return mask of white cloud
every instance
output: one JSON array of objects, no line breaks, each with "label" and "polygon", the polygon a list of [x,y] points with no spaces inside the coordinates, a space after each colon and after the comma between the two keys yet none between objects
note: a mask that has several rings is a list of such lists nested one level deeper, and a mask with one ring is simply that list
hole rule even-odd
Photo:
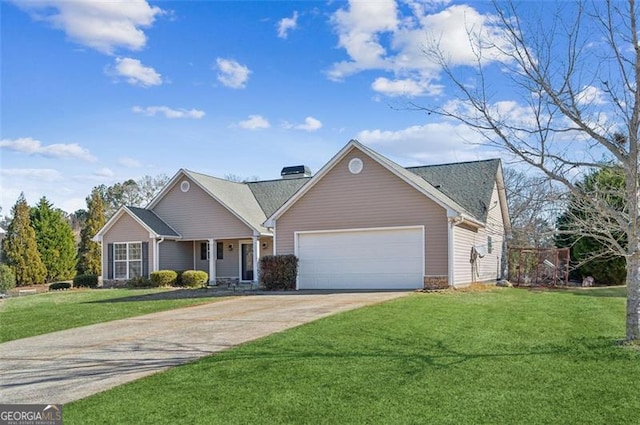
[{"label": "white cloud", "polygon": [[598,88],[594,86],[585,86],[581,91],[576,97],[577,102],[581,105],[602,105],[607,103],[606,96],[604,92]]},{"label": "white cloud", "polygon": [[260,115],[250,115],[248,119],[240,122],[238,124],[239,127],[250,130],[265,129],[270,127],[269,121]]},{"label": "white cloud", "polygon": [[417,125],[398,130],[385,130],[377,129],[360,131],[356,137],[361,142],[388,155],[413,162],[412,165],[454,162],[479,159],[481,155],[485,157],[489,154],[479,149],[479,143],[483,141],[482,136],[467,126],[446,122],[439,122],[422,125]]},{"label": "white cloud", "polygon": [[4,176],[11,177],[31,178],[35,179],[52,180],[58,180],[62,178],[62,176],[60,172],[54,169],[44,168],[4,168],[0,170],[0,174]]},{"label": "white cloud", "polygon": [[443,89],[442,85],[434,85],[427,82],[409,78],[392,80],[384,77],[378,77],[372,84],[372,89],[377,92],[390,96],[406,96],[410,97],[422,95],[426,92],[433,95],[442,93]]},{"label": "white cloud", "polygon": [[32,18],[50,23],[54,27],[63,31],[69,39],[79,44],[87,46],[106,54],[112,54],[116,48],[124,48],[132,50],[140,50],[146,45],[147,37],[142,29],[151,27],[157,16],[163,14],[163,10],[156,6],[151,6],[146,0],[119,0],[115,1],[77,0],[41,0],[37,1],[14,1],[18,6],[29,12]]},{"label": "white cloud", "polygon": [[131,58],[116,58],[113,68],[109,69],[108,73],[115,76],[124,78],[127,83],[144,87],[148,87],[163,84],[162,76],[151,67],[144,66],[139,60]]},{"label": "white cloud", "polygon": [[175,109],[165,106],[152,106],[146,107],[134,106],[132,109],[133,112],[143,114],[147,116],[154,116],[157,114],[161,114],[170,119],[181,118],[201,119],[205,115],[205,111],[194,109],[186,110],[188,109]]},{"label": "white cloud", "polygon": [[105,167],[98,169],[94,170],[93,174],[96,176],[101,177],[113,177],[115,174],[112,170],[106,167]]},{"label": "white cloud", "polygon": [[[333,64],[328,71],[328,77],[333,80],[341,80],[360,71],[373,70],[391,73],[393,77],[378,77],[372,84],[372,88],[379,93],[390,96],[406,95],[412,96],[441,94],[442,88],[438,83],[441,70],[438,64],[431,62],[425,54],[425,45],[436,44],[452,65],[468,65],[477,60],[473,50],[482,44],[484,60],[488,62],[502,57],[498,51],[486,47],[492,44],[505,47],[493,16],[482,14],[469,5],[449,5],[445,2],[424,4],[412,1],[407,2],[408,7],[399,8],[394,0],[367,2],[354,0],[349,2],[349,6],[338,10],[331,19],[338,38],[338,45],[347,52],[348,59]],[[433,10],[447,7],[437,12]]]},{"label": "white cloud", "polygon": [[78,159],[91,162],[96,161],[96,158],[86,149],[77,144],[58,144],[44,145],[39,141],[26,136],[26,138],[10,139],[4,139],[0,140],[0,148],[23,153],[30,155],[39,155],[50,158],[63,159]]},{"label": "white cloud", "polygon": [[236,61],[231,59],[217,58],[216,61],[216,65],[218,72],[217,78],[224,86],[232,88],[245,88],[251,72],[246,66],[242,65]]},{"label": "white cloud", "polygon": [[347,76],[366,69],[384,69],[388,67],[384,58],[387,52],[379,40],[381,35],[396,30],[398,23],[398,11],[394,0],[366,1],[349,1],[349,9],[339,9],[334,15],[332,20],[339,38],[338,45],[345,49],[351,60],[335,64],[329,72],[329,78],[339,80]]},{"label": "white cloud", "polygon": [[322,127],[322,122],[313,117],[309,116],[310,117],[306,117],[304,123],[302,124],[297,125],[293,126],[293,128],[310,132],[316,131]]},{"label": "white cloud", "polygon": [[140,161],[136,159],[129,157],[120,157],[118,160],[118,164],[125,167],[130,168],[136,168],[141,166],[142,165]]},{"label": "white cloud", "polygon": [[279,21],[277,26],[278,32],[278,37],[286,39],[290,30],[293,30],[297,28],[298,11],[294,11],[292,18],[284,18]]}]

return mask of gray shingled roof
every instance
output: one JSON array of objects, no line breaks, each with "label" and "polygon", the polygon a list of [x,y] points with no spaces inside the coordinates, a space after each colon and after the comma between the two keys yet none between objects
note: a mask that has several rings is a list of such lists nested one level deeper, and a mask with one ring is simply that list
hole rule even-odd
[{"label": "gray shingled roof", "polygon": [[307,177],[305,178],[295,178],[250,182],[246,183],[251,190],[257,201],[267,217],[269,217],[279,208],[311,178]]},{"label": "gray shingled roof", "polygon": [[160,236],[173,237],[180,237],[180,235],[167,224],[152,211],[147,209],[138,207],[128,206],[127,209],[137,217],[156,233]]},{"label": "gray shingled roof", "polygon": [[421,177],[444,194],[462,206],[477,219],[482,222],[486,221],[496,177],[500,163],[500,159],[491,159],[478,161],[435,165],[415,167],[408,167],[407,170]]},{"label": "gray shingled roof", "polygon": [[248,224],[256,230],[263,232],[267,230],[263,225],[267,217],[247,184],[243,183],[234,182],[191,171],[183,170],[186,174],[203,187],[214,197]]}]

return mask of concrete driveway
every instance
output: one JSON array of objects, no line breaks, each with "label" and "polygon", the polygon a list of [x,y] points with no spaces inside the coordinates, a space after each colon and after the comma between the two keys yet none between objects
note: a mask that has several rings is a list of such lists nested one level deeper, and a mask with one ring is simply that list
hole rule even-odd
[{"label": "concrete driveway", "polygon": [[22,403],[65,404],[180,364],[186,363],[245,342],[294,327],[332,314],[382,302],[402,296],[408,292],[360,292],[356,293],[336,293],[244,296],[217,302],[77,328],[0,344],[0,403]]}]

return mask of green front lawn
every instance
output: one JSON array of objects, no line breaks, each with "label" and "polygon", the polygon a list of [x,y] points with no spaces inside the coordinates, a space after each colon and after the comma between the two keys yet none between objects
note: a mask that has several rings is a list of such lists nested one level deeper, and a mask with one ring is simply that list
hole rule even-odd
[{"label": "green front lawn", "polygon": [[64,406],[65,424],[267,424],[271,423],[320,424],[637,424],[640,410],[640,355],[637,350],[615,344],[624,336],[624,289],[565,292],[537,292],[513,289],[498,289],[488,292],[470,292],[415,294],[394,301],[333,316],[214,355]]},{"label": "green front lawn", "polygon": [[[0,342],[8,341],[81,326],[141,315],[181,307],[211,302],[222,298],[192,298],[162,299],[171,293],[169,289],[126,289],[92,290],[91,289],[54,292],[10,298],[0,302]],[[182,290],[185,295],[190,290]]]}]

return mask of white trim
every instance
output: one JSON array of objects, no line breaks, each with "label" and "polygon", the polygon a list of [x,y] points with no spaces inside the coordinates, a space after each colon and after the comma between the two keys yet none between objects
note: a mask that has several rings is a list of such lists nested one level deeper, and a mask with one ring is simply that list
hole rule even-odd
[{"label": "white trim", "polygon": [[455,219],[449,219],[447,224],[448,236],[448,247],[447,251],[448,257],[447,267],[448,273],[448,286],[453,287],[454,285],[454,263],[453,259],[454,255],[454,227]]},{"label": "white trim", "polygon": [[[215,283],[216,279],[216,273],[217,251],[217,241],[213,238],[209,238],[207,242],[208,244],[208,249],[209,275],[209,283]],[[215,249],[215,254],[214,252]]]},{"label": "white trim", "polygon": [[273,226],[272,247],[272,253],[273,255],[277,255],[277,244],[276,246],[277,234],[276,224],[274,221]]},{"label": "white trim", "polygon": [[258,273],[259,271],[258,266],[258,262],[260,257],[260,253],[261,243],[258,237],[254,236],[253,239],[253,282],[257,282],[258,280]]},{"label": "white trim", "polygon": [[[238,281],[241,282],[253,282],[249,280],[243,280],[242,277],[242,246],[243,244],[248,245],[252,245],[253,247],[253,240],[251,239],[246,239],[242,240],[238,240],[238,257],[239,261],[238,268],[239,266]],[[254,255],[255,257],[255,252]]]},{"label": "white trim", "polygon": [[[407,226],[395,226],[375,227],[359,228],[337,229],[302,231],[294,231],[294,255],[299,258],[299,236],[306,234],[316,234],[339,233],[357,232],[378,231],[409,230],[417,229],[421,231],[421,247],[422,251],[421,260],[421,267],[423,278],[427,276],[426,271],[426,231],[424,225],[409,225]],[[296,278],[296,290],[299,290],[299,274]]]},{"label": "white trim", "polygon": [[294,231],[294,235],[312,233],[328,233],[351,232],[375,230],[383,231],[388,230],[395,230],[418,229],[422,229],[424,232],[425,226],[423,225],[409,225],[405,226],[397,226],[375,227],[356,228],[336,229],[321,230],[303,231]]},{"label": "white trim", "polygon": [[[143,251],[142,244],[146,241],[127,241],[123,242],[112,242],[113,248],[113,280],[128,280],[132,278],[129,275],[129,263],[135,261],[139,261],[141,266],[140,275],[143,276],[144,264]],[[129,244],[140,244],[140,260],[129,260]],[[127,264],[126,271],[126,277],[122,278],[116,278],[116,262],[123,262]],[[126,245],[126,260],[116,260],[116,245]]]}]

